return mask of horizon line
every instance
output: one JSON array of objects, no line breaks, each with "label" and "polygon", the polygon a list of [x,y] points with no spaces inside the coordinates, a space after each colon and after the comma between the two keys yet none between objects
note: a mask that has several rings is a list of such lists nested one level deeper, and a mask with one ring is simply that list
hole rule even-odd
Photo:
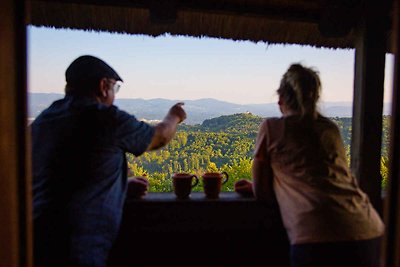
[{"label": "horizon line", "polygon": [[[158,100],[181,101],[189,101],[210,100],[214,100],[240,105],[257,105],[272,104],[276,104],[276,102],[253,103],[242,103],[232,102],[227,100],[208,97],[201,98],[195,99],[177,99],[163,98],[161,97],[157,98],[130,97],[132,98],[122,97],[120,98],[115,98],[115,101],[122,100],[143,100],[145,101]],[[355,102],[351,100],[336,100],[332,101],[326,100],[320,100],[318,103],[351,103]],[[28,93],[39,94],[48,94],[61,95],[65,95],[65,93],[51,92],[40,92],[28,91]],[[387,101],[382,103],[387,104],[391,104],[392,102]]]}]

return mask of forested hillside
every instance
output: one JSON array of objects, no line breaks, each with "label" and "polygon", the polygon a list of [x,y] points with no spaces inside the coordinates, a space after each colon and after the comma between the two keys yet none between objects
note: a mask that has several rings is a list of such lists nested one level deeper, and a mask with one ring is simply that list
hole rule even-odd
[{"label": "forested hillside", "polygon": [[[175,172],[187,172],[194,173],[200,177],[203,172],[210,170],[226,171],[230,177],[229,181],[223,187],[223,191],[233,191],[233,185],[235,181],[241,178],[251,178],[251,160],[258,128],[263,119],[250,113],[242,113],[205,120],[201,125],[180,125],[177,133],[174,139],[164,148],[154,152],[146,153],[141,156],[136,158],[128,154],[128,163],[131,175],[144,175],[150,180],[150,192],[167,192],[172,190],[171,175]],[[339,126],[343,140],[348,152],[351,140],[351,118],[339,118],[330,118]],[[385,116],[383,122],[384,127],[383,142],[382,168],[383,172],[382,175],[385,180],[387,176],[387,154],[388,128],[389,118]],[[202,191],[201,183],[194,188],[194,191]],[[386,180],[382,182],[385,184]]]}]

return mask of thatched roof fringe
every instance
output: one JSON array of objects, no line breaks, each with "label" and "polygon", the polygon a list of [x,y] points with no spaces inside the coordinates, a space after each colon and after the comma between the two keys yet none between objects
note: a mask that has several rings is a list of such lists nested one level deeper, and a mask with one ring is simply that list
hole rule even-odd
[{"label": "thatched roof fringe", "polygon": [[[358,11],[356,3],[362,0],[350,0],[354,5],[346,6],[335,6],[337,1],[325,0],[187,0],[172,0],[168,1],[154,0],[89,0],[85,1],[71,0],[31,0],[29,24],[40,26],[77,29],[157,36],[165,34],[199,37],[210,37],[237,40],[246,40],[254,42],[264,42],[272,44],[297,44],[331,48],[354,48],[355,37],[353,31],[355,18],[352,16]],[[341,14],[329,13],[330,5],[334,5],[332,11],[340,10]]]},{"label": "thatched roof fringe", "polygon": [[231,14],[205,13],[189,10],[181,10],[177,11],[175,23],[163,24],[152,23],[149,9],[138,8],[115,7],[35,1],[34,1],[31,5],[31,18],[30,25],[90,30],[134,34],[147,34],[153,36],[158,36],[167,33],[174,35],[186,35],[199,37],[203,36],[236,40],[248,40],[254,42],[259,42],[297,44],[307,44],[318,47],[345,48],[352,48],[353,40],[351,34],[342,38],[325,38],[321,36],[317,24],[306,22],[291,22],[254,16],[239,16]]}]

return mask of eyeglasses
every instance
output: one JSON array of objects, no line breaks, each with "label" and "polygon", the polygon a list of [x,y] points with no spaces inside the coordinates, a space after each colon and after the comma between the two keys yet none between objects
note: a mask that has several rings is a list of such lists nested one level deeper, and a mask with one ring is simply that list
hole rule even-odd
[{"label": "eyeglasses", "polygon": [[[117,82],[114,82],[113,87],[114,94],[118,93],[119,90],[121,86],[122,85]],[[113,83],[113,81],[109,80],[110,83]]]}]

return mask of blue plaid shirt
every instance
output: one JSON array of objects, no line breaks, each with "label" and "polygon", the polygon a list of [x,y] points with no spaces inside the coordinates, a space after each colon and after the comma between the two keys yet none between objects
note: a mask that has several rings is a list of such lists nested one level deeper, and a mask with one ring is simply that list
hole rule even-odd
[{"label": "blue plaid shirt", "polygon": [[35,266],[105,266],[106,257],[118,232],[127,185],[127,169],[125,151],[138,156],[146,150],[154,134],[154,128],[114,106],[108,107],[88,98],[68,96],[55,102],[41,114],[32,124],[33,194],[35,241]]}]

